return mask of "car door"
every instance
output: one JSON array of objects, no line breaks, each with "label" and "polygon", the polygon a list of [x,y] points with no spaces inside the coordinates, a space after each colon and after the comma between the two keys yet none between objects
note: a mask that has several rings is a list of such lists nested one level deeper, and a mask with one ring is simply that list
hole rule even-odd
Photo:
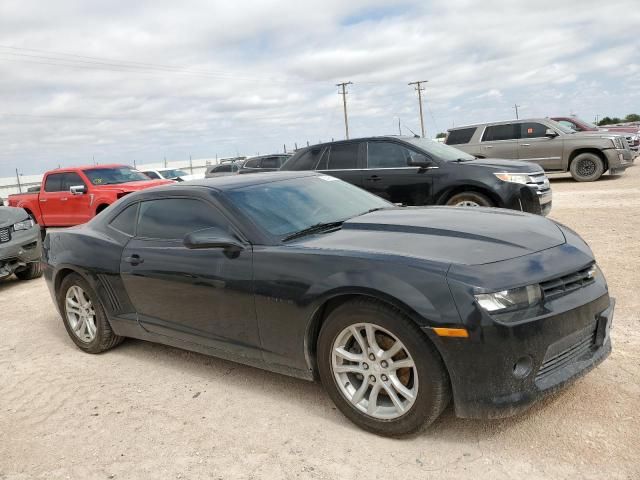
[{"label": "car door", "polygon": [[520,133],[520,128],[519,124],[509,123],[508,124],[490,125],[486,126],[481,138],[481,143],[480,147],[482,156],[486,158],[518,159],[518,140]]},{"label": "car door", "polygon": [[335,177],[359,187],[363,187],[363,172],[365,164],[364,151],[366,147],[366,142],[352,141],[332,144],[324,153],[318,164],[317,169],[322,172]]},{"label": "car door", "polygon": [[415,151],[399,143],[386,140],[372,140],[367,142],[367,167],[363,174],[363,188],[391,202],[406,205],[423,205],[432,203],[432,185],[431,170],[408,165],[412,162],[428,163],[425,155]]},{"label": "car door", "polygon": [[562,166],[563,141],[561,136],[551,137],[546,136],[546,132],[550,127],[541,123],[535,122],[525,122],[520,124],[521,130],[520,138],[518,142],[519,159],[536,163],[541,166],[544,170],[560,170]]},{"label": "car door", "polygon": [[65,213],[61,199],[68,196],[68,192],[63,190],[63,181],[64,173],[51,173],[47,175],[44,184],[44,189],[40,193],[38,197],[42,216],[45,225],[50,226],[61,226],[61,222]]},{"label": "car door", "polygon": [[259,358],[259,343],[254,302],[252,271],[252,247],[247,243],[243,251],[231,254],[223,249],[187,249],[182,240],[187,233],[211,227],[217,227],[235,235],[237,231],[215,205],[201,199],[174,196],[166,198],[142,201],[139,208],[136,233],[126,246],[122,254],[120,270],[123,282],[143,328],[151,332],[192,342],[232,353]]}]

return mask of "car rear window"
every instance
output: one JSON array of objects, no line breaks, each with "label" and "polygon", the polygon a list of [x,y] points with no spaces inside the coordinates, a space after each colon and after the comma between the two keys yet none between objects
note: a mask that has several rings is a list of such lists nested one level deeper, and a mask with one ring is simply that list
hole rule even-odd
[{"label": "car rear window", "polygon": [[62,191],[62,179],[64,174],[60,173],[58,174],[49,174],[46,179],[44,188],[45,192],[55,192]]},{"label": "car rear window", "polygon": [[226,228],[226,222],[222,221],[221,215],[216,214],[215,208],[199,200],[178,198],[145,201],[141,203],[136,236],[146,238],[180,240],[188,233],[210,227]]},{"label": "car rear window", "polygon": [[449,131],[449,133],[446,138],[445,143],[449,145],[453,145],[464,144],[469,143],[476,129],[475,127],[471,128],[466,128],[454,130]]},{"label": "car rear window", "polygon": [[518,139],[520,135],[520,124],[504,124],[500,125],[487,126],[482,137],[482,141],[494,141],[505,140]]}]

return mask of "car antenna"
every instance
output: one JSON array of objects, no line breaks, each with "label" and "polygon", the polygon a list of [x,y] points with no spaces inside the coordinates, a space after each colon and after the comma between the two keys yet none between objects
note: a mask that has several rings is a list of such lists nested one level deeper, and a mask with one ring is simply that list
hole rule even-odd
[{"label": "car antenna", "polygon": [[404,127],[410,131],[414,136],[416,138],[420,138],[419,135],[418,135],[412,130],[407,126],[405,124]]}]

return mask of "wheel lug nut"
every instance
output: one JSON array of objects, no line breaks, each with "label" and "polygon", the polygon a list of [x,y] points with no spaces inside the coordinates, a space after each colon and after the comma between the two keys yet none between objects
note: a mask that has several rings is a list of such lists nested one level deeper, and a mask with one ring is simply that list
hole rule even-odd
[{"label": "wheel lug nut", "polygon": [[385,375],[382,375],[381,377],[382,381],[386,382],[388,379],[389,378]]},{"label": "wheel lug nut", "polygon": [[368,364],[364,363],[362,366],[362,367],[364,370],[368,370],[369,367]]},{"label": "wheel lug nut", "polygon": [[383,360],[381,363],[381,365],[383,368],[387,368],[388,367],[388,363],[387,362]]},{"label": "wheel lug nut", "polygon": [[375,356],[372,352],[369,356],[369,359],[373,361],[374,359],[375,361]]},{"label": "wheel lug nut", "polygon": [[369,378],[372,383],[375,383],[376,379],[374,375],[370,375],[370,377]]}]

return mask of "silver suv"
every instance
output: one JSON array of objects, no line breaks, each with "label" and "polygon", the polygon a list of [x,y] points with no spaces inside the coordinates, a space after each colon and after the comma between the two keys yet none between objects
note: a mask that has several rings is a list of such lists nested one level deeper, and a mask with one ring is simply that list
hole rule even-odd
[{"label": "silver suv", "polygon": [[490,123],[451,128],[444,142],[479,158],[499,158],[529,161],[539,164],[546,172],[569,172],[576,181],[595,181],[608,171],[612,174],[621,173],[633,163],[633,155],[624,137],[610,132],[577,132],[549,119],[526,119],[513,121]]}]

